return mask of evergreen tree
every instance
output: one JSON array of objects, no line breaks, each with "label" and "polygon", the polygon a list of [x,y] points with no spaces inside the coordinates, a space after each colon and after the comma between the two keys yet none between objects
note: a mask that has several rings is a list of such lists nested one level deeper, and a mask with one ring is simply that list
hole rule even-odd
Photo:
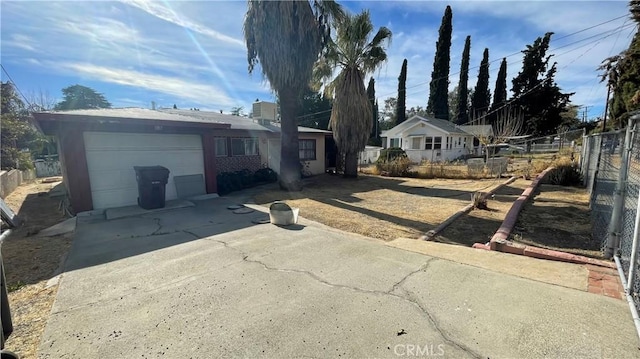
[{"label": "evergreen tree", "polygon": [[512,81],[513,85],[512,91],[514,95],[513,103],[524,115],[526,133],[538,136],[542,136],[555,133],[562,122],[562,113],[567,111],[572,93],[562,93],[555,82],[554,78],[557,71],[556,62],[549,67],[551,56],[547,54],[551,37],[554,33],[549,32],[542,37],[537,38],[532,45],[527,45],[526,49],[522,51],[524,55],[522,69]]},{"label": "evergreen tree", "polygon": [[332,105],[332,101],[322,93],[315,91],[310,88],[306,88],[301,95],[300,103],[298,109],[296,117],[299,126],[315,128],[326,130],[329,128],[329,122]]},{"label": "evergreen tree", "polygon": [[401,123],[406,120],[406,89],[407,67],[407,59],[404,59],[401,70],[398,80],[398,90],[396,112],[396,125]]},{"label": "evergreen tree", "polygon": [[444,13],[439,31],[439,37],[436,45],[436,49],[434,61],[434,66],[431,78],[430,87],[430,93],[427,107],[427,111],[439,119],[449,120],[448,97],[448,93],[450,57],[450,53],[452,30],[452,12],[450,6],[447,6]]},{"label": "evergreen tree", "polygon": [[55,110],[65,110],[88,109],[111,108],[111,104],[106,99],[103,94],[97,92],[93,89],[88,87],[76,84],[62,89],[64,99],[55,106]]},{"label": "evergreen tree", "polygon": [[1,101],[0,138],[0,161],[2,169],[8,169],[17,168],[23,170],[33,168],[31,154],[21,150],[28,149],[33,153],[38,152],[47,141],[31,123],[28,112],[22,100],[18,95],[14,86],[11,82],[1,82],[0,97]]},{"label": "evergreen tree", "polygon": [[453,119],[455,123],[461,125],[467,123],[469,119],[468,116],[468,109],[466,105],[459,105],[468,103],[468,82],[469,72],[470,50],[470,36],[467,36],[462,56],[460,75],[458,87],[457,98],[456,104],[458,104],[456,109],[455,116]]},{"label": "evergreen tree", "polygon": [[472,99],[472,108],[471,112],[475,119],[488,112],[491,98],[489,87],[489,52],[488,48],[485,48],[480,66],[477,82],[474,91]]},{"label": "evergreen tree", "polygon": [[375,78],[371,77],[366,90],[368,99],[369,99],[373,117],[372,120],[373,125],[371,130],[371,134],[369,139],[369,143],[373,145],[379,141],[380,137],[380,132],[381,132],[378,119],[378,106],[375,93]]},{"label": "evergreen tree", "polygon": [[497,77],[494,91],[494,95],[493,100],[488,118],[490,123],[494,123],[502,109],[505,105],[507,101],[507,86],[506,82],[507,70],[507,63],[506,58],[503,58],[500,67]]},{"label": "evergreen tree", "polygon": [[[631,112],[640,109],[640,30],[637,29],[628,49],[617,55],[606,59],[603,64],[599,69],[606,71],[603,75],[603,80],[607,80],[608,85],[612,91],[612,97],[610,101],[608,114],[610,119],[610,123],[615,127],[624,127],[628,120]],[[640,25],[640,1],[634,0],[629,3],[633,20]]]}]

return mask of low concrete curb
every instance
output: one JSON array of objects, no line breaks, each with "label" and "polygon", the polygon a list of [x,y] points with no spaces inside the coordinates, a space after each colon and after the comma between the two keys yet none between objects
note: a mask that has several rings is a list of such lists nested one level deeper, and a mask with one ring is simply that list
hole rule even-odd
[{"label": "low concrete curb", "polygon": [[[474,207],[473,202],[455,213],[448,218],[434,229],[429,231],[418,239],[422,240],[429,241],[433,239],[438,234],[448,227],[451,223],[461,216],[471,211]],[[490,196],[503,187],[512,183],[518,178],[516,177],[511,177],[506,181],[497,186],[483,196],[483,199],[486,199]]]},{"label": "low concrete curb", "polygon": [[479,243],[474,244],[472,248],[497,251],[536,258],[581,264],[589,264],[603,267],[616,268],[614,263],[559,251],[517,244],[508,240],[518,219],[519,214],[527,200],[532,196],[542,180],[555,167],[549,167],[537,176],[514,203],[506,215],[502,224],[487,244]]}]

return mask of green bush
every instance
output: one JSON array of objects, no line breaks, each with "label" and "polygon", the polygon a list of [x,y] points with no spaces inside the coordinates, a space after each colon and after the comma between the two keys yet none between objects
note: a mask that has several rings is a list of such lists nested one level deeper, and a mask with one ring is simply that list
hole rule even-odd
[{"label": "green bush", "polygon": [[376,163],[388,162],[393,160],[397,158],[407,158],[407,154],[406,153],[403,149],[396,147],[393,147],[381,150],[380,155]]},{"label": "green bush", "polygon": [[579,170],[578,166],[570,164],[562,164],[564,165],[559,165],[547,174],[547,182],[554,185],[569,186],[582,186],[583,177]]},{"label": "green bush", "polygon": [[257,170],[254,174],[254,180],[259,183],[262,182],[266,182],[270,183],[278,181],[277,180],[277,173],[271,169],[269,168],[264,168]]},{"label": "green bush", "polygon": [[217,193],[223,195],[262,183],[269,182],[269,183],[277,181],[277,173],[269,168],[264,168],[253,173],[246,169],[233,172],[224,172],[217,175]]},{"label": "green bush", "polygon": [[409,170],[411,163],[405,151],[400,148],[394,147],[391,148],[383,149],[376,163],[376,169],[381,175],[392,176],[406,176],[409,174]]}]

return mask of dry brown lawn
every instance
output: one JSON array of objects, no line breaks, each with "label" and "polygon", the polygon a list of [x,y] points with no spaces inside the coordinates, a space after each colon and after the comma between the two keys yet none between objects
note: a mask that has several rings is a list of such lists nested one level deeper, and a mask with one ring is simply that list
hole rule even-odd
[{"label": "dry brown lawn", "polygon": [[37,232],[66,219],[58,207],[60,201],[45,194],[57,183],[46,184],[35,182],[19,187],[4,200],[25,222],[10,235],[2,245],[2,252],[5,269],[14,329],[13,333],[5,344],[7,349],[17,353],[23,358],[36,358],[38,346],[53,304],[57,290],[57,285],[46,288],[47,281],[54,275],[60,264],[61,259],[67,252],[71,243],[71,236],[39,237]]},{"label": "dry brown lawn", "polygon": [[339,176],[322,175],[308,179],[302,192],[296,193],[289,193],[274,189],[257,194],[254,199],[257,204],[266,205],[279,200],[287,202],[290,206],[299,208],[301,216],[339,229],[389,241],[399,237],[417,238],[432,229],[453,214],[470,203],[471,193],[478,191],[488,191],[501,183],[505,179],[477,180],[428,179],[393,178],[367,175],[362,175],[357,179],[346,179]]},{"label": "dry brown lawn", "polygon": [[589,195],[585,189],[579,188],[542,184],[538,190],[534,198],[527,203],[520,214],[511,239],[522,244],[530,245],[598,258],[602,257],[599,241],[592,239],[589,206]]}]

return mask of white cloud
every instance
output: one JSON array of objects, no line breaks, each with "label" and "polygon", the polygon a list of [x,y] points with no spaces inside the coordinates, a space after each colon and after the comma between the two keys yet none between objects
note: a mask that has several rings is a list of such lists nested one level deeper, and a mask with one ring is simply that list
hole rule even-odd
[{"label": "white cloud", "polygon": [[185,81],[177,78],[122,69],[105,67],[84,63],[68,63],[64,64],[60,64],[61,67],[78,73],[87,78],[138,88],[149,90],[170,95],[174,97],[191,101],[198,103],[206,103],[217,106],[231,106],[236,103],[217,87],[207,84]]},{"label": "white cloud", "polygon": [[176,13],[169,5],[165,6],[161,3],[157,1],[143,0],[131,0],[123,2],[125,3],[138,8],[156,17],[166,21],[220,41],[240,47],[246,46],[242,40],[229,36],[200,24]]}]

